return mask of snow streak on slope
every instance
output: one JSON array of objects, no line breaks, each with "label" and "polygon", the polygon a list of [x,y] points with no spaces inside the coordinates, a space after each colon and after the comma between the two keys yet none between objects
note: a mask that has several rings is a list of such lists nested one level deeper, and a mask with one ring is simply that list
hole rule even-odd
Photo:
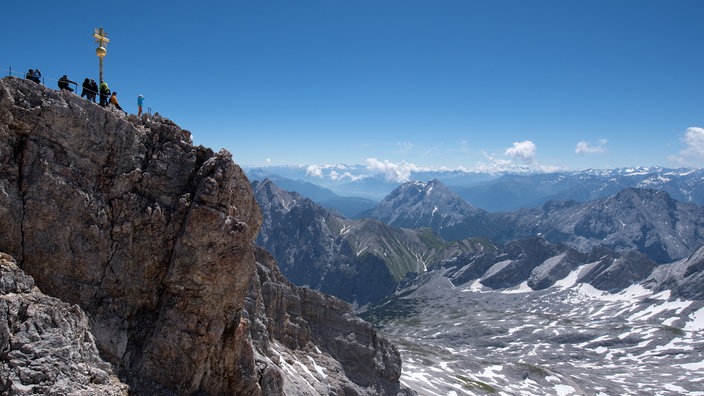
[{"label": "snow streak on slope", "polygon": [[440,276],[435,276],[416,289],[391,303],[390,314],[380,321],[383,330],[399,345],[403,360],[402,383],[424,395],[498,394],[503,395],[672,395],[680,394],[704,395],[704,303],[670,299],[668,292],[655,294],[639,286],[633,286],[617,294],[610,294],[576,282],[578,269],[548,290],[535,292],[523,286],[503,291],[491,291],[475,283],[453,288]]}]

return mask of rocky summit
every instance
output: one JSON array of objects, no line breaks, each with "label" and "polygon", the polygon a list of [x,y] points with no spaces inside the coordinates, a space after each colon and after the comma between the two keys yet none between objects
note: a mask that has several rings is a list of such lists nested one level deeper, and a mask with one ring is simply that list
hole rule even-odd
[{"label": "rocky summit", "polygon": [[[400,389],[400,358],[397,349],[365,322],[354,315],[349,304],[312,290],[291,285],[279,272],[273,259],[254,244],[262,219],[249,182],[229,154],[193,145],[189,133],[158,114],[138,117],[91,103],[71,93],[54,91],[27,80],[7,77],[0,80],[0,220],[3,225],[0,241],[3,262],[18,264],[3,264],[0,321],[0,391],[9,394],[63,393],[86,394],[119,394],[128,391],[132,394],[331,394],[397,394]],[[56,341],[41,341],[55,333]]]}]

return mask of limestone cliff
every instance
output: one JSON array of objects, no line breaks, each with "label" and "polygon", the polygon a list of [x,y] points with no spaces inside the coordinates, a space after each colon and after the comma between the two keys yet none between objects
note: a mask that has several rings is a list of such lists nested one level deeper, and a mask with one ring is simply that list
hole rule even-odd
[{"label": "limestone cliff", "polygon": [[[274,264],[261,253],[253,242],[261,223],[261,215],[246,177],[227,152],[193,146],[189,133],[161,116],[127,116],[117,110],[103,108],[70,93],[53,91],[25,80],[8,77],[0,80],[0,220],[5,227],[0,234],[0,250],[12,255],[44,292],[71,304],[78,304],[89,316],[98,349],[134,393],[215,394],[362,394],[395,393],[399,388],[400,362],[397,350],[372,329],[355,318],[346,304],[309,290],[294,288],[277,275]],[[328,386],[316,388],[299,373],[310,371],[308,366],[338,373]]]},{"label": "limestone cliff", "polygon": [[35,287],[33,279],[22,272],[10,256],[0,252],[0,358],[0,395],[74,394],[115,396],[127,394],[127,386],[116,378],[109,364],[101,359],[91,333],[86,315],[78,306],[72,306],[55,298],[46,296]]}]

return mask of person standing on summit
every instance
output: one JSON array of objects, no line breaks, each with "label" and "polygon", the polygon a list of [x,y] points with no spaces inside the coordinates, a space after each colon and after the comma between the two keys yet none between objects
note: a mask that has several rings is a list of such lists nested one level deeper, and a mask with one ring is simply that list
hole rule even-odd
[{"label": "person standing on summit", "polygon": [[91,94],[91,90],[90,79],[85,77],[82,87],[81,97],[86,97],[86,99],[90,100]]},{"label": "person standing on summit", "polygon": [[142,112],[142,108],[144,100],[144,99],[143,95],[139,95],[137,100],[138,110],[138,116],[141,116]]},{"label": "person standing on summit", "polygon": [[101,80],[99,88],[100,103],[99,101],[100,106],[107,106],[108,104],[108,98],[110,95],[110,91],[106,82]]},{"label": "person standing on summit", "polygon": [[98,93],[98,84],[93,80],[95,79],[91,79],[90,81],[91,95],[90,99],[94,104],[96,100],[96,96]]}]

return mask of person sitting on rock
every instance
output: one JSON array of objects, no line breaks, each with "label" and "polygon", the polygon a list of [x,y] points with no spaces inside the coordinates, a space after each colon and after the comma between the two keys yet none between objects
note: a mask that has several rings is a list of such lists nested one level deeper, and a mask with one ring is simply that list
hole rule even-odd
[{"label": "person sitting on rock", "polygon": [[27,73],[25,78],[29,80],[35,81],[34,71],[33,69],[29,69],[28,73]]},{"label": "person sitting on rock", "polygon": [[110,98],[110,104],[114,105],[117,109],[124,111],[119,104],[116,96],[118,92],[114,91],[113,90],[112,95]]}]

